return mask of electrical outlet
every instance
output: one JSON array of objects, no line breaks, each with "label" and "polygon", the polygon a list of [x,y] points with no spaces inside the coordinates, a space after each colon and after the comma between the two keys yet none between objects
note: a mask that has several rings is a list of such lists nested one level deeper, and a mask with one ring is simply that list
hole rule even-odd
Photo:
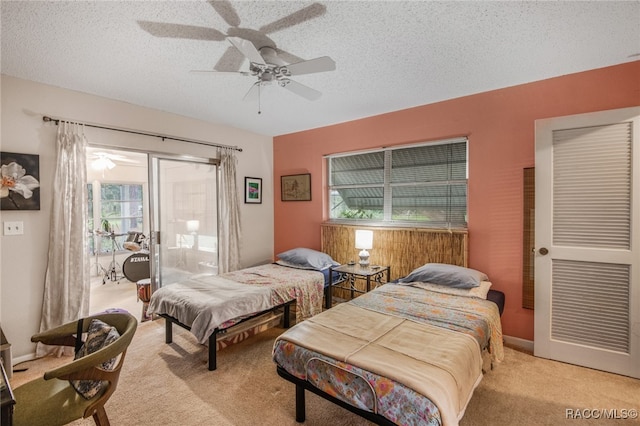
[{"label": "electrical outlet", "polygon": [[18,221],[16,222],[4,222],[4,234],[5,236],[14,235],[23,235],[24,233],[24,226],[22,221]]}]

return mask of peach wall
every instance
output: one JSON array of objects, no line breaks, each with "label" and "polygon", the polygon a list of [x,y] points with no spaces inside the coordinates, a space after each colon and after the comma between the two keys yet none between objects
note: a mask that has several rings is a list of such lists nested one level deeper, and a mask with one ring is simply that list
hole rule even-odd
[{"label": "peach wall", "polygon": [[[497,289],[505,292],[507,298],[503,321],[504,334],[533,341],[534,329],[533,311],[521,308],[522,287],[522,168],[534,166],[534,121],[539,119],[640,105],[640,60],[629,63],[487,92],[303,132],[274,137],[274,207],[275,225],[274,254],[298,246],[320,249],[320,225],[324,218],[323,197],[325,192],[323,155],[467,135],[469,139],[468,225],[470,267],[486,272]],[[312,202],[281,202],[278,183],[281,175],[309,172],[312,176]]]}]

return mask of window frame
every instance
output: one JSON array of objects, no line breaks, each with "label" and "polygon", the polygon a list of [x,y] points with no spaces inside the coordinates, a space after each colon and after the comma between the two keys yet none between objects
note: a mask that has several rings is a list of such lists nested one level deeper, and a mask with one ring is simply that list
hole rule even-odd
[{"label": "window frame", "polygon": [[[327,192],[326,216],[328,223],[351,225],[395,227],[407,227],[441,229],[468,229],[468,191],[469,169],[469,140],[467,136],[439,140],[428,141],[412,144],[406,144],[380,148],[325,155],[327,177],[325,181]],[[465,204],[465,217],[464,224],[449,222],[445,225],[438,225],[443,222],[437,221],[399,220],[392,218],[393,212],[393,204],[392,189],[398,187],[422,187],[446,184],[447,188],[464,183],[466,195]],[[450,180],[434,182],[407,182],[391,183],[392,171],[392,153],[399,150],[416,148],[427,146],[454,144],[465,143],[465,179]],[[339,189],[352,189],[355,188],[383,188],[383,220],[377,219],[355,218],[331,218],[332,198],[332,191]],[[332,185],[332,159],[336,158],[363,155],[378,152],[384,152],[384,158],[383,173],[384,179],[382,184],[358,184]]]},{"label": "window frame", "polygon": [[[142,221],[141,228],[144,229],[144,223],[146,203],[145,196],[145,185],[140,182],[100,181],[96,182],[88,182],[88,195],[91,194],[92,198],[87,197],[87,226],[94,235],[97,231],[104,232],[102,225],[104,219],[108,219],[110,223],[116,221],[120,224],[131,219],[139,219]],[[102,188],[107,185],[110,185],[123,187],[128,186],[136,186],[140,187],[140,193],[141,197],[140,202],[142,209],[140,216],[123,216],[103,217],[103,209]],[[103,242],[101,238],[94,238],[93,242],[89,241],[89,254],[95,255],[97,249],[98,255],[110,254],[112,249],[111,244]],[[109,203],[117,203],[122,204],[139,201],[135,199],[127,200],[120,199],[116,200],[106,200]],[[117,234],[125,235],[129,232],[142,232],[141,230],[131,229],[124,231],[120,229],[113,231]],[[128,251],[121,247],[119,242],[115,242],[115,252],[119,253]],[[122,213],[122,208],[118,210]],[[89,227],[91,223],[94,227]]]}]

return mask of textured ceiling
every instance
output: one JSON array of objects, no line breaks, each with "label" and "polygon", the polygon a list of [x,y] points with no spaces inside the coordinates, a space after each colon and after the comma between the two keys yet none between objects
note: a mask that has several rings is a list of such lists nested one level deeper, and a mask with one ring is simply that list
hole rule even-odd
[{"label": "textured ceiling", "polygon": [[[327,1],[321,2],[276,1],[1,1],[1,70],[4,74],[93,94],[208,121],[220,123],[267,135],[280,135],[500,88],[640,59],[640,1],[542,2]],[[275,85],[263,88],[260,99],[261,115],[257,100],[242,101],[256,78],[239,74],[193,73],[189,70],[248,71],[250,65],[225,39],[230,36],[244,38],[259,46],[268,45],[279,50],[279,57],[289,63],[328,55],[337,63],[335,71],[296,76],[291,79],[324,93],[319,100],[309,101]]]}]

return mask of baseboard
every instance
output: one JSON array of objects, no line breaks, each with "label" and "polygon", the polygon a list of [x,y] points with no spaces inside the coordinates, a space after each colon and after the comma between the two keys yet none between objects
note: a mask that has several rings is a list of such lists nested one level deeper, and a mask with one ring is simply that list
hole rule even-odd
[{"label": "baseboard", "polygon": [[25,355],[15,358],[12,359],[12,366],[16,366],[19,364],[36,359],[36,355],[35,352],[30,354]]},{"label": "baseboard", "polygon": [[534,349],[534,342],[532,341],[519,338],[515,337],[509,336],[504,335],[503,338],[506,345],[532,353],[533,353]]}]

